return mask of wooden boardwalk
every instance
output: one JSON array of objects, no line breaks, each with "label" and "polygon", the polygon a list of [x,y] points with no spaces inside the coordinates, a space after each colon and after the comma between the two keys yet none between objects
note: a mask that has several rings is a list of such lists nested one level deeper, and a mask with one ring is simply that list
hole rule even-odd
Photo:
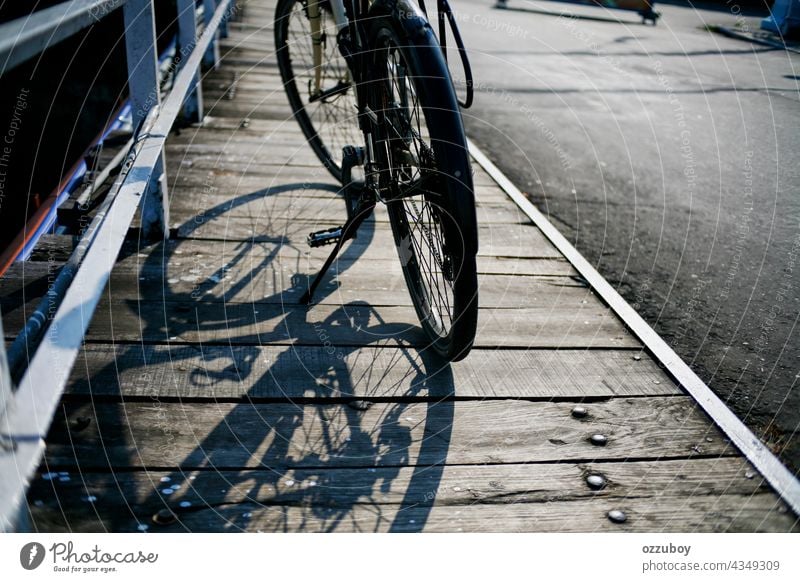
[{"label": "wooden boardwalk", "polygon": [[[539,231],[482,169],[474,166],[482,243],[479,259],[481,308],[476,347],[466,360],[449,367],[417,349],[425,344],[404,284],[385,212],[380,208],[343,255],[309,310],[296,302],[330,249],[307,249],[305,234],[344,221],[344,203],[292,120],[273,55],[271,1],[250,1],[222,44],[222,65],[203,80],[208,121],[171,137],[167,150],[173,238],[162,245],[140,245],[133,230],[116,266],[48,438],[44,463],[28,494],[32,527],[40,531],[649,531],[792,531],[797,519],[686,393],[676,385]],[[72,247],[69,239],[53,236],[32,262],[16,266],[0,284],[6,333],[12,338],[47,285],[48,276]],[[607,517],[610,510],[623,510],[628,520],[617,524]],[[607,437],[605,447],[591,444],[595,433]],[[605,486],[593,489],[589,477],[601,477]],[[577,404],[587,409],[585,418],[572,415]]]}]

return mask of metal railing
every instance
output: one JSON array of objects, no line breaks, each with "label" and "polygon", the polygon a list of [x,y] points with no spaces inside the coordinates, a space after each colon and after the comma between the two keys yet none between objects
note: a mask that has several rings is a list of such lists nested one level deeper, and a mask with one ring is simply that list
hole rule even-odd
[{"label": "metal railing", "polygon": [[12,386],[5,349],[0,346],[0,532],[25,529],[27,520],[26,489],[42,458],[45,438],[87,329],[136,212],[140,209],[143,235],[151,239],[167,238],[169,213],[163,148],[170,130],[179,115],[193,122],[203,119],[200,66],[215,67],[219,56],[218,37],[227,34],[226,22],[236,11],[236,0],[202,0],[203,32],[198,37],[196,0],[177,0],[178,24],[177,73],[169,93],[162,99],[159,82],[153,0],[72,0],[0,26],[0,70],[7,71],[108,16],[113,10],[123,10],[130,96],[135,137],[116,181],[38,310],[55,314],[51,319],[33,316],[23,332],[42,337],[17,387]]}]

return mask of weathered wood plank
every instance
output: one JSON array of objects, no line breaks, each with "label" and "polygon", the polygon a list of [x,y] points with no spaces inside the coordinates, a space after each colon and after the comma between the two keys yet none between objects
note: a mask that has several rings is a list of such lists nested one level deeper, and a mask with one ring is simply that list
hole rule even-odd
[{"label": "weathered wood plank", "polygon": [[410,350],[362,348],[343,350],[319,346],[282,347],[278,346],[168,346],[129,344],[86,344],[71,377],[67,392],[76,395],[139,397],[224,399],[377,398],[435,398],[447,396],[463,398],[593,398],[617,396],[676,395],[682,392],[646,355],[635,361],[632,351],[562,350],[473,350],[468,358],[452,366]]},{"label": "weathered wood plank", "polygon": [[[264,303],[297,305],[299,300],[296,279],[317,272],[326,255],[324,251],[306,255],[298,262],[297,257],[284,257],[285,263],[270,256],[253,257],[246,254],[239,256],[220,256],[206,250],[198,256],[151,256],[144,261],[138,256],[127,257],[114,268],[110,284],[115,300],[188,301],[195,299],[206,301]],[[399,261],[373,261],[363,258],[354,262],[337,264],[323,283],[327,289],[321,291],[315,303],[340,305],[355,301],[364,301],[374,306],[412,306],[411,300]],[[561,304],[574,305],[589,304],[600,305],[599,300],[586,286],[568,277],[524,277],[516,275],[479,275],[480,306],[484,308],[522,308],[555,309]],[[45,284],[51,277],[41,277],[40,285]],[[223,244],[215,241],[218,248]]]},{"label": "weathered wood plank", "polygon": [[[292,274],[317,272],[325,259],[324,253],[313,252],[299,253],[293,249],[285,250],[276,245],[261,245],[251,248],[244,260],[236,253],[237,245],[223,241],[197,241],[189,239],[176,244],[167,242],[167,249],[155,247],[150,254],[126,252],[112,274],[113,287],[120,290],[123,280],[133,277],[131,287],[139,287],[138,298],[149,298],[154,291],[159,296],[191,292],[197,283],[207,279],[209,285],[217,278],[232,277],[224,284],[227,290],[241,280],[248,285],[268,275],[288,281]],[[64,262],[28,261],[13,264],[0,280],[0,303],[7,305],[43,296],[53,275]],[[528,281],[525,277],[543,277],[543,281],[560,281],[556,278],[577,276],[577,272],[565,260],[545,259],[514,259],[491,257],[479,257],[478,275],[513,275]],[[369,269],[385,274],[388,278],[381,285],[395,284],[394,278],[402,278],[399,260],[395,258],[373,258],[368,251],[363,257],[342,256],[332,269],[330,280],[334,280],[338,273],[361,271]],[[66,258],[71,247],[68,236],[62,242],[68,246],[51,247]],[[184,272],[193,279],[200,273],[206,273],[192,282],[181,280]],[[159,272],[157,264],[166,263],[164,273]],[[269,258],[269,264],[263,268],[255,269]],[[483,296],[496,291],[484,289]],[[253,273],[245,272],[246,268],[254,269]],[[264,281],[268,286],[276,282]],[[234,271],[243,273],[234,277]]]},{"label": "weathered wood plank", "polygon": [[247,33],[258,32],[263,32],[264,34],[271,33],[273,24],[265,18],[263,21],[255,22],[228,22],[229,32],[234,31],[238,31]]},{"label": "weathered wood plank", "polygon": [[[186,173],[189,168],[193,171],[212,171],[217,175],[226,173],[239,177],[264,175],[279,183],[297,175],[298,169],[307,167],[313,169],[311,174],[332,183],[332,179],[319,160],[304,139],[288,140],[279,135],[271,135],[265,134],[259,138],[260,143],[252,143],[244,139],[240,142],[237,134],[225,139],[218,139],[207,143],[205,134],[186,136],[185,141],[171,141],[166,148],[167,153],[170,158],[168,168],[178,173]],[[476,169],[473,177],[475,186],[497,186],[482,170]],[[302,170],[304,181],[309,181],[308,170]],[[291,127],[296,124],[292,119],[288,119],[285,124]],[[482,197],[478,191],[478,198]]]},{"label": "weathered wood plank", "polygon": [[277,73],[278,69],[277,61],[274,54],[261,52],[256,50],[243,50],[234,48],[230,48],[221,53],[219,62],[220,66],[229,67],[244,67],[249,69],[255,67],[263,68],[273,70]]},{"label": "weathered wood plank", "polygon": [[235,101],[221,100],[205,103],[205,109],[211,116],[256,119],[279,121],[284,121],[291,120],[292,116],[292,112],[287,103],[278,103],[275,99],[265,103],[245,104],[241,104]]},{"label": "weathered wood plank", "polygon": [[[301,306],[191,301],[175,302],[102,300],[85,337],[90,341],[109,341],[171,343],[221,343],[235,345],[293,344],[306,345],[333,345],[345,350],[350,346],[411,347],[422,349],[430,344],[420,325],[412,307],[371,306],[360,300],[341,305],[329,304],[314,305],[311,309]],[[552,309],[480,309],[475,347],[492,348],[616,348],[639,347],[640,343],[630,335],[610,310],[592,305],[560,305]],[[4,312],[7,338],[11,339],[23,324],[25,315],[32,307],[30,303]]]},{"label": "weathered wood plank", "polygon": [[[301,167],[315,168],[322,177],[327,175],[308,145],[301,139],[291,137],[296,123],[287,115],[279,115],[273,120],[265,120],[236,114],[234,120],[224,116],[229,114],[219,109],[224,107],[226,102],[220,101],[206,122],[207,128],[184,130],[181,135],[171,140],[168,148],[172,172],[185,172],[187,164],[198,170],[214,170],[243,177],[264,174],[265,162],[267,171],[270,165],[276,165],[283,170],[265,172],[272,177],[277,174],[281,179],[295,176],[289,170]],[[492,194],[504,199],[508,198],[482,169],[473,166],[474,173],[473,180],[476,186],[488,186],[492,188]]]},{"label": "weathered wood plank", "polygon": [[224,100],[233,101],[240,104],[254,104],[267,102],[281,106],[286,100],[285,87],[280,77],[276,75],[255,75],[248,73],[227,72],[225,76],[219,76],[213,80],[205,79],[204,86],[210,95],[211,102],[215,102]]},{"label": "weathered wood plank", "polygon": [[[223,198],[220,202],[229,202],[243,196],[254,198],[262,198],[274,196],[296,196],[302,198],[316,197],[327,200],[334,199],[341,188],[334,183],[327,171],[319,165],[308,166],[273,165],[261,161],[242,172],[230,172],[213,167],[209,168],[195,167],[191,159],[171,159],[167,162],[171,171],[170,182],[172,188],[181,192],[174,198],[189,198],[197,204],[199,196],[218,196]],[[496,186],[476,184],[476,204],[499,205],[503,204],[515,209],[509,202],[507,195]]]},{"label": "weathered wood plank", "polygon": [[[287,143],[297,148],[301,144],[310,149],[295,120],[290,118],[276,120],[252,118],[245,115],[222,115],[218,113],[206,116],[202,125],[185,128],[177,135],[170,136],[168,147],[175,145],[184,147],[183,152],[188,144],[217,143],[226,143],[231,141]],[[473,162],[472,167],[474,174],[473,178],[476,184],[487,185],[495,184],[491,177],[477,164]],[[293,141],[289,141],[293,135]],[[264,160],[265,164],[270,161]]]},{"label": "weathered wood plank", "polygon": [[293,146],[302,143],[307,143],[297,124],[293,119],[282,121],[251,119],[243,124],[241,118],[236,118],[210,115],[205,117],[202,123],[182,128],[179,132],[170,136],[169,144],[184,145],[194,143],[202,143],[206,140],[226,142],[233,140],[261,143],[268,141],[289,141],[294,134]]},{"label": "weathered wood plank", "polygon": [[[110,282],[116,299],[139,300],[191,301],[193,297],[206,301],[264,303],[287,305],[299,305],[299,297],[292,282],[298,273],[291,268],[261,267],[258,262],[226,268],[228,264],[208,259],[208,264],[199,268],[192,263],[176,265],[174,260],[167,270],[161,271],[158,263],[141,268],[125,265],[116,269]],[[568,278],[558,277],[539,278],[499,275],[479,276],[480,305],[484,308],[526,308],[534,306],[540,309],[555,309],[562,304],[575,305],[584,302],[599,305],[599,301],[590,290]],[[353,264],[351,269],[341,270],[342,265],[323,282],[329,291],[322,290],[315,304],[343,305],[361,300],[373,306],[411,306],[412,302],[400,269],[391,268],[386,271],[378,271],[371,261],[363,260]],[[308,265],[303,268],[303,273],[314,273],[314,267]]]},{"label": "weathered wood plank", "polygon": [[[226,154],[245,156],[262,155],[266,148],[274,148],[278,146],[289,147],[295,150],[310,148],[302,134],[298,136],[299,127],[294,120],[278,123],[265,123],[260,131],[251,130],[252,120],[246,129],[238,122],[233,129],[213,129],[202,127],[184,129],[182,133],[169,141],[169,149],[180,158],[189,158],[193,155]],[[269,165],[276,165],[265,157],[259,162]]]},{"label": "weathered wood plank", "polygon": [[[6,313],[20,308],[31,309],[35,308],[35,301],[45,295],[55,279],[64,263],[62,262],[50,261],[32,262],[26,261],[13,263],[0,280],[0,305],[2,305],[3,321],[6,322]],[[5,332],[8,336],[12,330],[6,328]]]},{"label": "weathered wood plank", "polygon": [[[259,216],[266,215],[271,218],[295,216],[305,220],[315,220],[322,217],[339,220],[345,217],[345,207],[342,193],[336,186],[315,180],[326,176],[295,176],[282,180],[261,179],[257,177],[211,176],[204,182],[184,174],[178,174],[172,184],[173,202],[171,213],[176,215],[172,222],[178,224],[192,219],[196,216]],[[533,226],[529,218],[510,205],[504,195],[489,192],[483,187],[478,187],[478,196],[476,204],[479,225],[507,224]],[[388,223],[388,213],[384,204],[375,206],[374,220],[381,223]]]},{"label": "weathered wood plank", "polygon": [[271,101],[282,102],[286,100],[284,83],[279,75],[267,74],[240,73],[232,71],[225,71],[224,74],[216,74],[213,79],[208,77],[204,79],[204,87],[210,93],[212,101],[226,99],[239,102],[243,97],[246,102],[258,102]]},{"label": "weathered wood plank", "polygon": [[[305,405],[289,404],[161,402],[156,396],[146,403],[67,403],[57,415],[47,439],[46,461],[51,465],[108,470],[123,466],[146,467],[215,468],[348,467],[467,464],[681,458],[738,454],[688,396],[641,398],[618,398],[591,404],[591,421],[583,422],[570,416],[574,403],[509,400],[410,402],[377,403],[365,410],[350,404]],[[598,432],[608,438],[606,446],[593,446],[588,438]]]},{"label": "weathered wood plank", "polygon": [[190,161],[193,169],[210,169],[240,174],[256,172],[262,160],[269,160],[270,166],[307,166],[313,168],[321,168],[321,163],[314,153],[304,141],[298,140],[293,146],[281,147],[278,143],[274,148],[268,141],[259,156],[227,154],[221,151],[207,148],[198,143],[187,145],[168,145],[166,149],[167,155],[171,155],[178,162],[184,165]]},{"label": "weathered wood plank", "polygon": [[[324,184],[335,191],[340,188],[308,146],[303,142],[297,142],[292,146],[284,146],[267,142],[268,146],[252,146],[252,152],[242,155],[228,154],[219,150],[200,153],[186,151],[186,146],[167,148],[170,183],[176,186],[206,190],[216,188],[227,192],[261,190],[268,187],[285,187],[289,185],[299,185]],[[495,183],[477,173],[473,177],[477,201],[507,202],[508,197]]]},{"label": "weathered wood plank", "polygon": [[[188,501],[195,507],[250,502],[277,504],[308,504],[310,500],[319,505],[390,505],[394,504],[453,505],[566,502],[582,499],[614,499],[645,496],[688,497],[730,495],[752,495],[770,490],[762,477],[746,478],[754,472],[752,466],[742,458],[725,457],[715,459],[582,463],[475,465],[446,465],[437,470],[405,467],[285,469],[274,472],[256,469],[237,471],[135,471],[127,473],[84,472],[85,482],[51,480],[42,475],[32,484],[41,498],[50,498],[55,486],[60,500],[88,495],[96,495],[95,507],[113,508],[127,502],[138,505],[150,515],[162,507],[177,507],[181,501]],[[599,491],[588,488],[585,480],[588,474],[604,475],[607,486]],[[171,494],[159,495],[164,488],[174,488]]]},{"label": "weathered wood plank", "polygon": [[[278,112],[283,111],[285,115],[274,119],[290,118],[292,113],[288,105],[284,87],[278,76],[273,76],[270,81],[266,82],[261,92],[250,89],[239,90],[239,86],[220,88],[218,83],[214,83],[209,89],[209,102],[206,108],[213,115],[227,107],[233,107],[237,110],[245,110],[259,111],[270,110]],[[355,110],[351,122],[356,123]]]},{"label": "weathered wood plank", "polygon": [[[727,495],[711,498],[632,498],[616,504],[597,499],[559,503],[452,506],[382,506],[356,505],[350,509],[250,503],[227,505],[196,511],[181,511],[178,523],[163,527],[149,526],[152,531],[177,532],[337,532],[341,533],[416,532],[440,533],[477,532],[519,533],[528,532],[555,533],[580,532],[592,533],[637,532],[711,533],[760,532],[786,533],[799,531],[796,522],[768,492],[749,496]],[[80,520],[67,526],[56,511],[38,519],[35,525],[45,531],[104,532],[109,530],[91,511],[85,511]],[[136,532],[141,518],[123,513],[112,531]],[[614,524],[607,519],[607,512],[612,509],[623,509],[628,517],[625,524]]]},{"label": "weathered wood plank", "polygon": [[[207,239],[225,241],[250,241],[254,243],[280,243],[299,250],[307,248],[306,238],[310,232],[341,225],[343,221],[335,216],[326,216],[312,221],[289,217],[279,217],[262,214],[253,217],[237,216],[228,217],[220,208],[201,214],[174,226],[178,238]],[[478,256],[533,258],[564,258],[536,227],[525,224],[479,225],[478,231],[479,245]],[[388,258],[396,256],[397,252],[388,226],[370,219],[362,225],[357,238],[347,243],[347,251],[359,256],[369,247],[373,257]]]},{"label": "weathered wood plank", "polygon": [[[474,505],[465,510],[455,506],[435,506],[430,509],[424,506],[379,508],[358,505],[351,512],[331,511],[328,519],[313,516],[323,513],[313,508],[292,506],[265,507],[258,504],[246,504],[189,514],[176,531],[249,531],[280,532],[288,531],[389,532],[457,532],[671,532],[798,532],[798,527],[791,516],[778,510],[779,504],[771,494],[759,494],[749,497],[726,495],[711,499],[635,498],[614,504],[585,500],[562,505],[551,503],[536,504]],[[624,525],[615,525],[606,518],[610,509],[623,509],[629,519]]]},{"label": "weathered wood plank", "polygon": [[[210,301],[289,305],[298,303],[298,277],[306,278],[317,270],[327,254],[325,248],[305,255],[294,251],[283,252],[274,244],[270,250],[256,245],[251,255],[248,247],[223,241],[189,242],[188,247],[172,244],[154,247],[151,253],[131,253],[123,257],[112,273],[109,294],[117,301],[133,301],[137,300],[179,302]],[[373,305],[410,306],[411,302],[397,259],[374,261],[368,257],[357,259],[345,252],[320,289],[317,303],[339,305],[355,301],[365,301]],[[556,309],[562,304],[568,307],[598,306],[599,302],[585,285],[567,277],[522,277],[515,275],[494,274],[479,276],[481,306],[512,308],[533,306],[539,310]],[[49,261],[22,263],[14,266],[0,282],[0,300],[9,312],[43,295],[57,274],[60,263]],[[514,264],[504,268],[513,273]]]},{"label": "weathered wood plank", "polygon": [[[192,188],[177,187],[172,190],[172,199],[170,212],[174,222],[188,220],[198,215],[198,210],[216,207],[229,208],[225,212],[225,216],[245,216],[249,217],[267,215],[270,219],[289,218],[313,220],[326,216],[339,216],[346,217],[342,190],[320,189],[309,186],[278,195],[271,195],[269,188],[251,192],[241,192],[238,196],[232,192],[215,187],[199,190]],[[516,207],[503,200],[498,200],[492,203],[487,200],[478,204],[476,210],[479,224],[531,224],[530,219]],[[390,222],[385,205],[378,205],[375,210],[374,216],[376,221],[384,223]],[[198,207],[198,200],[202,200],[203,206]],[[243,199],[248,202],[239,203]]]},{"label": "weathered wood plank", "polygon": [[[149,523],[154,532],[162,529],[150,520],[160,509],[171,508],[180,521],[168,529],[176,531],[198,527],[203,531],[223,530],[227,521],[234,527],[249,528],[254,513],[249,506],[256,505],[256,511],[293,505],[306,511],[305,529],[348,530],[348,518],[367,509],[395,516],[380,529],[389,529],[413,507],[436,509],[453,508],[452,514],[477,525],[471,514],[478,505],[501,510],[502,505],[524,506],[526,515],[548,515],[556,506],[565,515],[574,512],[567,522],[586,531],[621,531],[607,521],[602,512],[576,513],[575,502],[585,501],[608,510],[648,496],[655,499],[639,518],[644,524],[632,523],[633,528],[656,527],[650,520],[669,505],[678,508],[692,502],[704,515],[704,531],[731,531],[744,526],[732,512],[729,516],[719,515],[711,509],[721,498],[738,496],[742,500],[763,495],[765,502],[770,494],[760,478],[748,479],[753,470],[743,459],[726,458],[679,461],[588,464],[444,466],[439,470],[410,468],[334,469],[272,471],[122,472],[114,474],[83,472],[80,480],[36,479],[31,490],[33,524],[47,530],[104,531],[135,531],[139,523]],[[775,523],[759,527],[787,532],[796,527],[782,505],[773,499]],[[591,491],[585,484],[585,475],[600,471],[610,483],[603,491]],[[428,514],[418,522],[418,529],[428,529]],[[555,531],[562,529],[556,523],[547,523]],[[490,520],[482,528],[494,528]]]},{"label": "weathered wood plank", "polygon": [[[40,237],[30,256],[28,263],[33,264],[37,262],[51,262],[60,264],[67,261],[77,244],[76,237],[71,235],[55,234],[45,234]],[[20,277],[24,269],[25,262],[13,263],[3,278],[0,278],[0,282],[6,278]],[[19,267],[19,271],[12,271],[15,267]]]},{"label": "weathered wood plank", "polygon": [[[187,151],[187,148],[198,149],[197,144],[167,148],[171,156],[168,167],[181,178],[173,180],[176,185],[197,185],[201,187],[218,182],[226,177],[236,184],[245,183],[249,180],[256,180],[255,189],[297,182],[304,184],[322,182],[338,189],[338,185],[304,141],[296,141],[293,145],[283,144],[272,136],[263,140],[261,146],[253,145],[252,150],[262,149],[257,153],[253,152],[243,155],[229,155],[217,149],[203,152]],[[476,196],[480,201],[492,196],[499,200],[508,200],[508,196],[488,177],[476,171],[472,178],[477,191]]]}]

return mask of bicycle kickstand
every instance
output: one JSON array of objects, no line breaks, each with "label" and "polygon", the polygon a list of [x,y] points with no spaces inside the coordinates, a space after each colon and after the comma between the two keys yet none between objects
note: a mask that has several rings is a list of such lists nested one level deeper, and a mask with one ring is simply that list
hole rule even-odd
[{"label": "bicycle kickstand", "polygon": [[362,165],[364,161],[364,149],[351,146],[346,146],[343,151],[342,171],[347,211],[347,220],[343,226],[310,233],[307,239],[309,246],[317,247],[331,244],[335,245],[322,267],[301,298],[300,303],[304,305],[310,304],[314,293],[346,241],[356,237],[358,228],[371,213],[375,206],[374,197],[370,198],[369,193],[363,183],[354,183],[351,178],[353,167]]}]

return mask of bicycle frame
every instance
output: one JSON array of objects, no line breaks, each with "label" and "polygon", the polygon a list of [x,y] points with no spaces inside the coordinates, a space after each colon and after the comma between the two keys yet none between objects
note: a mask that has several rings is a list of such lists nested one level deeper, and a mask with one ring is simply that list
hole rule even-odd
[{"label": "bicycle frame", "polygon": [[[314,85],[312,89],[312,94],[316,95],[322,93],[321,80],[321,71],[323,55],[322,52],[322,40],[323,34],[320,23],[321,15],[320,0],[308,0],[307,5],[307,11],[309,22],[313,47]],[[350,22],[345,7],[344,0],[329,0],[337,30],[337,33],[347,28]]]},{"label": "bicycle frame", "polygon": [[[374,192],[380,201],[387,202],[386,197],[382,194],[377,175],[375,147],[381,145],[374,142],[375,129],[379,122],[379,114],[370,109],[370,97],[358,88],[364,87],[370,73],[368,34],[365,25],[368,16],[380,0],[306,0],[306,12],[309,22],[312,45],[312,75],[309,102],[326,99],[351,88],[355,96],[358,112],[359,126],[364,136],[365,151],[362,157],[365,174],[365,184],[368,190]],[[323,1],[332,14],[336,30],[336,40],[337,48],[348,64],[348,77],[333,87],[322,87],[323,47],[325,33],[321,26]],[[438,42],[446,63],[446,26],[449,22],[466,73],[467,95],[465,102],[459,102],[462,107],[470,107],[472,100],[472,78],[468,59],[450,7],[447,0],[437,0],[439,31]],[[396,18],[423,20],[429,22],[424,0],[418,0],[419,4],[408,14],[395,13]],[[399,7],[395,10],[409,10],[407,4],[405,8]]]},{"label": "bicycle frame", "polygon": [[[436,0],[437,5],[439,40],[445,60],[447,62],[447,39],[446,28],[449,24],[464,69],[467,95],[463,102],[459,102],[464,109],[469,108],[473,100],[473,80],[471,68],[464,44],[451,9],[448,0]],[[331,8],[337,30],[337,36],[342,33],[345,29],[349,29],[354,38],[358,35],[357,21],[367,14],[372,3],[372,0],[347,0],[350,4],[350,8],[345,4],[346,0],[327,0]],[[307,9],[311,32],[312,42],[314,49],[312,57],[315,71],[314,80],[313,95],[322,93],[321,81],[322,53],[321,47],[323,34],[320,24],[320,6],[321,0],[308,0]],[[423,14],[428,17],[427,9],[424,0],[419,0],[419,5]],[[356,39],[356,46],[363,46],[363,39]]]},{"label": "bicycle frame", "polygon": [[[332,246],[331,252],[299,301],[307,305],[344,244],[354,236],[379,202],[386,206],[404,274],[415,310],[436,351],[451,360],[463,358],[474,340],[477,323],[477,223],[468,150],[457,96],[446,56],[446,28],[449,24],[467,74],[467,103],[472,99],[471,71],[447,0],[437,0],[438,37],[425,10],[424,0],[281,0],[277,7],[275,34],[279,63],[291,105],[315,152],[342,184],[347,216],[344,225],[308,233],[310,247]],[[299,86],[292,61],[292,38],[298,40],[297,63],[302,66],[302,80]],[[343,136],[329,135],[328,122],[337,124],[343,119],[349,124]],[[308,106],[327,134],[320,138],[318,123],[309,116]],[[302,36],[290,32],[289,18],[293,18]],[[330,155],[329,143],[340,148],[341,158]],[[359,166],[362,170],[356,179],[353,172]]]}]

